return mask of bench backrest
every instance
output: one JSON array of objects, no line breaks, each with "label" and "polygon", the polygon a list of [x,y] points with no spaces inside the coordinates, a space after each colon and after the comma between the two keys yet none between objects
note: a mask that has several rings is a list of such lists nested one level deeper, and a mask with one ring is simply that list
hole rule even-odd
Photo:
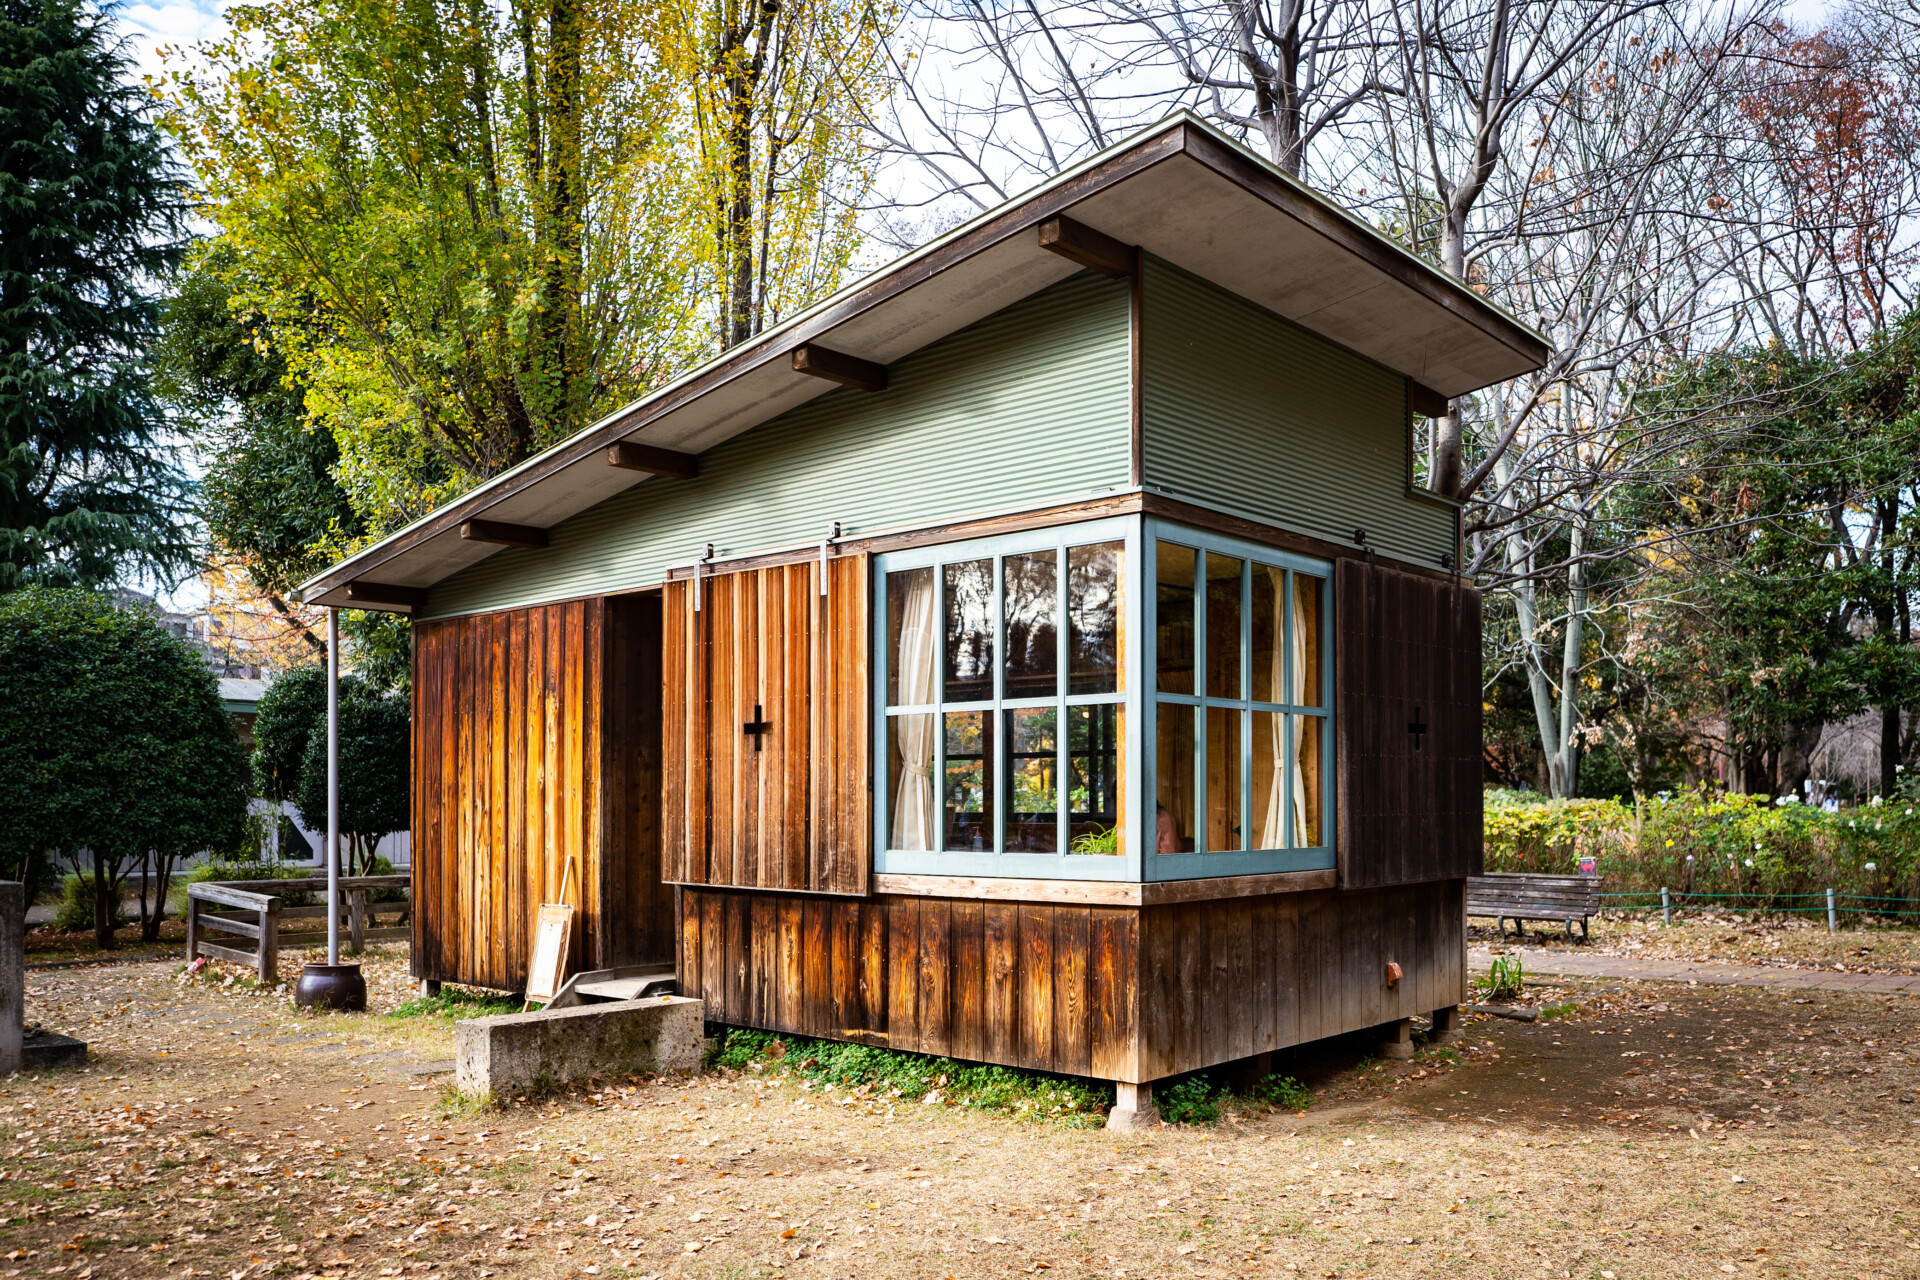
[{"label": "bench backrest", "polygon": [[1490,873],[1467,879],[1467,899],[1469,912],[1480,913],[1475,909],[1518,908],[1540,909],[1550,914],[1583,915],[1591,914],[1598,910],[1599,876],[1553,875],[1533,873]]}]

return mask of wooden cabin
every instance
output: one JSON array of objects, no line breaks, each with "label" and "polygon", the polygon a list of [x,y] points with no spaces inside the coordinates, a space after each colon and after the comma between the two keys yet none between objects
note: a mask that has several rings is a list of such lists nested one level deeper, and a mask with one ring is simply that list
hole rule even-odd
[{"label": "wooden cabin", "polygon": [[571,860],[575,968],[668,963],[714,1021],[1115,1080],[1128,1086],[1453,1007],[1465,994],[1463,878],[1480,867],[1480,599],[1459,576],[1459,509],[1411,483],[1411,416],[1545,362],[1542,338],[1198,120],[1181,115],[1112,148],[680,378],[305,584],[307,603],[406,610],[414,616],[414,974],[509,991],[524,984],[536,904],[556,899]]}]

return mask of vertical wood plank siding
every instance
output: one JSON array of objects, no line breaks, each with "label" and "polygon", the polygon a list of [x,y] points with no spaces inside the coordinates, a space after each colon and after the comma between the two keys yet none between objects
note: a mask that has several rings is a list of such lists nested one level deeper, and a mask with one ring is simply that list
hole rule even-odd
[{"label": "vertical wood plank siding", "polygon": [[701,453],[699,478],[648,480],[551,529],[545,550],[504,548],[431,588],[429,615],[468,613],[650,586],[663,581],[669,568],[685,568],[710,541],[721,556],[813,541],[837,520],[848,535],[960,519],[1085,496],[1095,489],[1129,485],[1130,427],[1128,284],[1083,272],[891,364],[886,394],[837,389]]},{"label": "vertical wood plank siding", "polygon": [[[663,864],[671,882],[859,894],[866,892],[870,855],[866,599],[870,557],[859,554],[830,559],[827,592],[819,591],[819,566],[813,561],[675,581],[664,588],[664,719]],[[751,721],[768,725],[757,743],[743,728]]]},{"label": "vertical wood plank siding", "polygon": [[578,908],[570,969],[669,958],[672,953],[671,894],[660,885],[657,869],[657,752],[659,644],[647,641],[649,602],[598,599],[438,622],[424,621],[414,627],[414,784],[412,807],[414,893],[422,908],[414,914],[413,971],[417,976],[507,990],[524,987],[535,906],[558,900],[568,860],[574,863],[566,898]]},{"label": "vertical wood plank siding", "polygon": [[[1336,570],[1336,705],[1339,884],[1347,889],[1454,879],[1479,872],[1482,858],[1481,741],[1481,601],[1470,586],[1413,575],[1355,559],[1341,561]],[[1427,726],[1423,736],[1409,730],[1417,722]]]},{"label": "vertical wood plank siding", "polygon": [[1149,255],[1143,283],[1143,463],[1145,484],[1186,499],[1215,505],[1347,546],[1358,528],[1382,554],[1433,568],[1454,546],[1454,512],[1434,502],[1407,496],[1408,415],[1404,377],[1195,276]]},{"label": "vertical wood plank siding", "polygon": [[[859,900],[687,886],[682,893],[682,990],[707,1000],[708,1018],[724,1023],[1098,1078],[1144,1082],[1415,1015],[1465,999],[1464,881],[1357,892],[1294,893],[1140,909],[885,896]],[[1385,984],[1389,960],[1405,971],[1396,987]]]}]

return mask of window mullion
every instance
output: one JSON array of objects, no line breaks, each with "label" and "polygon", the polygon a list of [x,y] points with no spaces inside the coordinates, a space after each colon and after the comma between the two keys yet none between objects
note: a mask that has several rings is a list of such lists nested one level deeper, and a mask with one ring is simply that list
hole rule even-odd
[{"label": "window mullion", "polygon": [[934,691],[934,747],[933,756],[934,820],[933,851],[945,851],[947,842],[948,781],[946,768],[945,675],[948,668],[945,581],[944,565],[934,565],[933,569],[934,605],[932,622],[935,652]]},{"label": "window mullion", "polygon": [[1055,709],[1057,854],[1064,855],[1070,851],[1070,728],[1065,700],[1069,686],[1069,561],[1067,548],[1063,543],[1056,551],[1056,704]]},{"label": "window mullion", "polygon": [[1005,670],[1007,659],[1007,643],[1005,623],[1004,556],[996,553],[992,558],[992,607],[994,640],[991,675],[994,709],[988,713],[989,739],[993,745],[988,793],[992,798],[993,825],[992,838],[993,853],[1000,854],[1006,852],[1006,831],[1011,802],[1011,763],[1007,738],[1006,718],[1001,706],[1005,698]]}]

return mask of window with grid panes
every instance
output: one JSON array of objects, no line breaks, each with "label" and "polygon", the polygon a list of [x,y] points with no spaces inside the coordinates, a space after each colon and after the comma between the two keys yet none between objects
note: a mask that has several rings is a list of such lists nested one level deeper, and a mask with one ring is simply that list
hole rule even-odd
[{"label": "window with grid panes", "polygon": [[1153,840],[1150,878],[1307,869],[1333,866],[1326,766],[1332,753],[1329,565],[1151,520],[1144,539],[1150,585]]},{"label": "window with grid panes", "polygon": [[898,872],[1116,878],[1131,874],[1126,821],[1126,622],[1128,539],[1126,521],[1107,521],[883,555],[876,562],[880,615],[886,622],[876,638],[883,720],[876,785],[877,870]]}]

